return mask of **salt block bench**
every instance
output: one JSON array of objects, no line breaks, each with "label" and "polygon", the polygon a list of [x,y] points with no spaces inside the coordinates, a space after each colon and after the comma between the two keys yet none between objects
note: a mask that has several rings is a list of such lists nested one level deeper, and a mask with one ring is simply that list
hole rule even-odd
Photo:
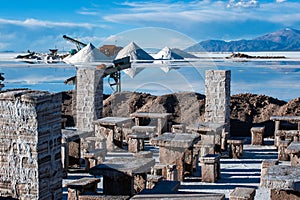
[{"label": "salt block bench", "polygon": [[136,153],[135,152],[134,157],[139,158],[153,158],[153,152],[149,151],[140,151]]},{"label": "salt block bench", "polygon": [[147,174],[147,178],[146,189],[150,189],[154,188],[157,183],[163,180],[163,176],[157,175]]},{"label": "salt block bench", "polygon": [[290,159],[290,157],[286,150],[289,145],[291,142],[291,140],[287,140],[287,139],[285,140],[279,140],[278,143],[278,160],[283,161],[289,161]]},{"label": "salt block bench", "polygon": [[230,138],[232,139],[228,139],[227,142],[229,146],[229,157],[232,158],[240,158],[242,156],[243,152],[243,145],[246,141],[246,139],[238,139]]},{"label": "salt block bench", "polygon": [[131,128],[134,133],[136,132],[140,133],[144,133],[150,136],[154,135],[157,130],[156,126],[134,126]]},{"label": "salt block bench", "polygon": [[85,161],[86,166],[86,170],[88,170],[92,167],[96,166],[98,164],[102,163],[104,161],[106,154],[107,153],[105,149],[94,149],[89,151],[83,152],[83,154],[82,156]]},{"label": "salt block bench", "polygon": [[128,145],[128,151],[134,153],[141,151],[145,150],[144,149],[145,139],[149,139],[149,136],[143,133],[137,133],[133,134],[127,135]]},{"label": "salt block bench", "polygon": [[151,174],[153,175],[157,175],[162,176],[164,180],[168,180],[173,181],[177,180],[177,170],[176,165],[172,164],[168,164],[156,163],[151,169]]},{"label": "salt block bench", "polygon": [[218,154],[208,154],[200,158],[201,165],[202,171],[202,182],[212,182],[210,183],[216,182],[216,180],[221,178],[220,173],[220,160],[221,156]]},{"label": "salt block bench", "polygon": [[176,133],[182,133],[186,132],[186,125],[184,124],[174,124],[173,126],[172,124],[171,131],[171,132]]},{"label": "salt block bench", "polygon": [[82,178],[71,182],[66,185],[68,189],[68,200],[77,200],[79,199],[79,195],[85,193],[85,192],[89,192],[96,193],[97,189],[97,185],[100,181],[100,179],[96,178]]},{"label": "salt block bench", "polygon": [[264,134],[265,126],[256,126],[251,128],[251,145],[263,145],[264,143]]},{"label": "salt block bench", "polygon": [[260,180],[260,184],[262,184],[262,179],[266,173],[268,168],[275,165],[278,165],[279,163],[278,159],[265,159],[267,160],[263,160],[261,164],[261,173]]},{"label": "salt block bench", "polygon": [[286,152],[286,153],[290,154],[291,166],[300,166],[300,142],[293,142],[287,147]]},{"label": "salt block bench", "polygon": [[237,187],[230,193],[229,200],[254,200],[255,192],[255,188],[239,187]]}]

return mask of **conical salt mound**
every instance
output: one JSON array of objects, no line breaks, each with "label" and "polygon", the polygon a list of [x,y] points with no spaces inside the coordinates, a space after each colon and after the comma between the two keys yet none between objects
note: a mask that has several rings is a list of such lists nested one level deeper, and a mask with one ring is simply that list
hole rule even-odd
[{"label": "conical salt mound", "polygon": [[78,52],[74,55],[67,59],[66,62],[74,64],[75,63],[83,63],[92,62],[107,61],[111,60],[111,59],[107,57],[107,56],[100,52],[100,50],[98,49],[90,43],[88,45],[83,48]]},{"label": "conical salt mound", "polygon": [[164,59],[168,60],[175,59],[183,59],[185,58],[179,55],[174,52],[173,51],[173,50],[168,47],[165,47],[155,55],[154,56],[155,59]]},{"label": "conical salt mound", "polygon": [[130,60],[132,61],[137,60],[154,60],[152,56],[151,56],[146,52],[142,49],[136,44],[133,42],[131,42],[131,43],[124,47],[117,55],[115,59],[120,59],[125,57],[130,56]]}]

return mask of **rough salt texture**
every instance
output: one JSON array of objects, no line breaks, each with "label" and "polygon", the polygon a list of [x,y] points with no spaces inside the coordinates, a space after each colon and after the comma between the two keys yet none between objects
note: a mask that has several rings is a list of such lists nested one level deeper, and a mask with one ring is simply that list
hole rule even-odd
[{"label": "rough salt texture", "polygon": [[61,154],[61,94],[51,94],[47,92],[26,90],[15,90],[1,93],[0,94],[0,196],[9,196],[20,199],[62,199],[62,177]]},{"label": "rough salt texture", "polygon": [[77,71],[77,89],[76,108],[77,112],[76,126],[78,130],[88,131],[92,131],[94,128],[92,123],[93,121],[102,117],[103,97],[103,80],[102,76],[105,69],[85,68],[79,68]]},{"label": "rough salt texture", "polygon": [[291,190],[300,192],[300,177],[299,179],[300,173],[300,166],[284,166],[276,165],[268,168],[266,173],[262,179],[262,183],[261,185],[266,188],[282,190]]},{"label": "rough salt texture", "polygon": [[205,82],[206,88],[206,93],[205,116],[205,121],[208,122],[225,123],[225,132],[230,132],[230,87],[231,75],[231,71],[227,70],[207,70],[206,73],[206,78]]}]

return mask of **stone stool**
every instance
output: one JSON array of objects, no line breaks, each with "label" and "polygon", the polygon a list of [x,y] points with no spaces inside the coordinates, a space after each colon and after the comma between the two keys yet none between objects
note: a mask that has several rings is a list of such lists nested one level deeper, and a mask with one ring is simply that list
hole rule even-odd
[{"label": "stone stool", "polygon": [[292,166],[300,166],[300,142],[293,142],[287,147],[286,152],[286,153],[290,155],[291,165]]},{"label": "stone stool", "polygon": [[264,134],[265,126],[261,126],[257,127],[252,127],[251,130],[251,145],[263,145],[264,143]]},{"label": "stone stool", "polygon": [[227,141],[229,137],[229,132],[222,131],[221,144],[221,150],[223,151],[227,151],[227,147],[228,147]]},{"label": "stone stool", "polygon": [[232,158],[240,158],[242,156],[243,152],[243,145],[246,140],[244,139],[229,139],[227,142],[229,146],[229,157]]},{"label": "stone stool", "polygon": [[186,125],[184,124],[174,124],[176,125],[172,125],[171,130],[171,132],[176,133],[182,133],[186,132]]},{"label": "stone stool", "polygon": [[130,129],[132,129],[132,132],[137,133],[144,133],[150,137],[154,136],[157,131],[157,130],[156,126],[134,126]]},{"label": "stone stool", "polygon": [[279,165],[277,164],[279,163],[277,159],[266,159],[268,160],[263,160],[261,164],[261,173],[260,180],[260,184],[262,183],[262,179],[264,175],[265,175],[268,168],[275,165]]},{"label": "stone stool", "polygon": [[159,164],[155,164],[154,167],[151,168],[151,174],[153,175],[157,175],[162,176],[165,180],[176,181],[177,181],[178,174],[177,176],[177,170],[176,165]]},{"label": "stone stool", "polygon": [[68,189],[68,200],[78,200],[80,195],[86,192],[89,192],[96,193],[97,189],[97,185],[100,181],[100,179],[96,178],[82,178],[71,182],[66,185]]},{"label": "stone stool", "polygon": [[229,200],[254,200],[255,193],[256,193],[254,188],[238,187],[237,187],[230,193]]},{"label": "stone stool", "polygon": [[289,155],[286,151],[286,150],[288,146],[291,142],[291,140],[280,140],[278,143],[278,160],[283,161],[288,161],[290,160],[290,156]]},{"label": "stone stool", "polygon": [[135,152],[134,157],[139,158],[153,158],[153,152],[149,151],[140,151],[136,153]]},{"label": "stone stool", "polygon": [[148,138],[150,137],[145,134],[137,133],[135,134],[131,134],[127,136],[128,142],[128,151],[134,153],[141,151],[145,150],[144,149],[144,140],[146,139],[150,139]]},{"label": "stone stool", "polygon": [[90,168],[102,163],[104,161],[106,154],[107,153],[105,149],[94,149],[89,151],[83,152],[83,154],[82,156],[85,161],[86,166],[85,170],[88,171]]},{"label": "stone stool", "polygon": [[220,157],[222,157],[218,154],[207,154],[207,155],[203,157],[202,156],[200,160],[202,168],[202,182],[212,182],[210,183],[216,182],[216,180],[221,178],[220,173]]},{"label": "stone stool", "polygon": [[157,186],[157,183],[163,180],[163,177],[159,175],[155,175],[147,174],[147,176],[146,189],[151,189],[155,187],[156,184]]}]

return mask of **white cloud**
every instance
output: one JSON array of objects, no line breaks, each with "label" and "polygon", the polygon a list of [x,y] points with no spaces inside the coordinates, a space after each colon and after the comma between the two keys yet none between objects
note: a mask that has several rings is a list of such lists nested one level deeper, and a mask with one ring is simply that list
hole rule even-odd
[{"label": "white cloud", "polygon": [[229,0],[229,4],[228,2],[227,7],[230,8],[236,7],[243,8],[254,8],[259,6],[259,2],[256,0],[241,0],[237,1],[233,0]]},{"label": "white cloud", "polygon": [[83,15],[87,15],[96,16],[100,14],[98,12],[84,11],[79,11],[76,13]]},{"label": "white cloud", "polygon": [[281,3],[287,1],[285,0],[276,0],[277,3]]},{"label": "white cloud", "polygon": [[[196,23],[208,23],[215,22],[213,23],[234,22],[243,22],[249,20],[256,20],[275,23],[289,24],[299,22],[298,18],[300,3],[286,1],[284,4],[260,2],[257,0],[231,0],[227,2],[223,1],[206,1],[196,1],[181,3],[183,2],[172,3],[172,4],[163,2],[159,3],[144,2],[142,3],[133,3],[125,2],[126,8],[120,9],[118,13],[109,14],[103,16],[103,19],[109,22],[136,25],[149,26],[149,23],[153,23],[157,25],[172,25],[178,27],[189,27]],[[254,9],[248,9],[246,13],[242,8],[256,8]],[[277,0],[277,2],[283,2],[283,0]]]},{"label": "white cloud", "polygon": [[96,11],[85,8],[81,8],[81,10],[76,12],[78,13],[76,14],[85,15],[95,16],[99,15],[100,11]]},{"label": "white cloud", "polygon": [[98,25],[87,23],[82,23],[64,22],[60,22],[46,21],[30,18],[23,20],[25,21],[19,20],[12,20],[0,18],[0,24],[7,24],[21,26],[32,28],[33,27],[66,27],[83,28],[90,29],[96,27],[102,27],[100,26],[106,27],[102,25]]}]

